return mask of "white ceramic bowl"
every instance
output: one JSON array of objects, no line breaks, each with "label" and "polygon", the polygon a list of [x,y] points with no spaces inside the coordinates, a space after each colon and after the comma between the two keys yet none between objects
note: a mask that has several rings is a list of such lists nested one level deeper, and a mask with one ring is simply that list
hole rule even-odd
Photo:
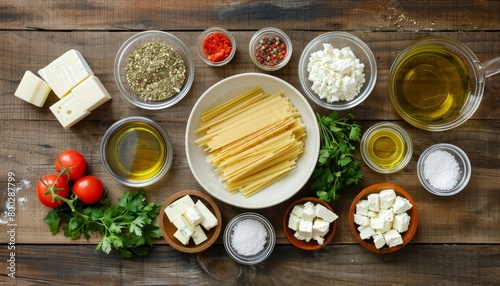
[{"label": "white ceramic bowl", "polygon": [[[194,106],[188,120],[185,139],[186,153],[189,166],[198,183],[209,193],[216,198],[230,205],[250,209],[255,209],[273,206],[282,202],[291,197],[303,187],[310,177],[316,165],[319,149],[319,130],[315,115],[310,105],[298,90],[286,82],[273,76],[261,73],[244,73],[227,78],[215,84],[202,95]],[[214,168],[206,160],[207,153],[194,143],[198,136],[195,132],[200,123],[201,113],[238,95],[258,85],[270,93],[282,91],[291,101],[299,111],[306,126],[307,139],[305,143],[306,153],[298,159],[296,167],[289,174],[257,193],[247,198],[239,193],[231,195],[224,187],[215,174]]]}]

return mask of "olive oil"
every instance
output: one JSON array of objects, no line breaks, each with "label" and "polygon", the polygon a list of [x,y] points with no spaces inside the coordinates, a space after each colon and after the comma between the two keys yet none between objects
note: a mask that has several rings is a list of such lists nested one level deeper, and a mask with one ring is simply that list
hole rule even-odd
[{"label": "olive oil", "polygon": [[381,129],[376,131],[368,138],[367,149],[367,153],[370,160],[375,164],[384,169],[391,169],[397,166],[401,163],[404,158],[405,150],[405,145],[402,138],[395,132],[391,130],[387,129]]},{"label": "olive oil", "polygon": [[167,147],[164,139],[157,129],[150,125],[144,122],[128,122],[121,127],[109,138],[107,151],[110,166],[118,175],[133,181],[141,181],[150,179],[160,172],[166,161],[167,155]]},{"label": "olive oil", "polygon": [[437,121],[449,118],[453,116],[459,112],[463,106],[470,92],[469,74],[463,61],[453,53],[441,47],[433,45],[428,45],[417,48],[404,57],[398,65],[394,67],[394,71],[390,79],[391,83],[390,86],[392,94],[395,95],[396,104],[406,116],[418,122],[425,123]]}]

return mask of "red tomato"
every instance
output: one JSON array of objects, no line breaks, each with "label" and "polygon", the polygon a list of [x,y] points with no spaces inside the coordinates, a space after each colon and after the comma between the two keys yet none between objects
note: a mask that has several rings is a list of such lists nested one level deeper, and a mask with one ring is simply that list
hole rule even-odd
[{"label": "red tomato", "polygon": [[55,208],[61,206],[65,202],[53,197],[50,191],[50,188],[54,188],[55,193],[60,196],[65,198],[69,198],[69,187],[65,180],[60,177],[58,180],[58,175],[52,174],[43,177],[39,180],[36,187],[39,200],[41,201],[41,203],[48,207]]},{"label": "red tomato", "polygon": [[93,204],[99,201],[102,196],[104,192],[104,187],[101,180],[94,176],[89,175],[78,178],[75,182],[73,186],[73,191],[80,199],[83,203],[88,204]]},{"label": "red tomato", "polygon": [[74,150],[65,150],[58,155],[55,162],[55,169],[60,172],[64,168],[68,169],[69,176],[69,180],[75,180],[82,176],[86,169],[86,161],[84,157],[78,152]]}]

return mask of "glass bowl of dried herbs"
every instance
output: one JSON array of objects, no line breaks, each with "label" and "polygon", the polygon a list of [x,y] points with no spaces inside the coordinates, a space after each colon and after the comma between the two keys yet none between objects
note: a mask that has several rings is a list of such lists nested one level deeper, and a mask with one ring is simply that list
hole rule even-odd
[{"label": "glass bowl of dried herbs", "polygon": [[115,80],[122,95],[133,104],[144,109],[155,110],[167,108],[173,106],[185,97],[191,88],[194,77],[194,60],[187,46],[177,37],[167,32],[151,30],[138,33],[126,40],[117,53],[114,65]]}]

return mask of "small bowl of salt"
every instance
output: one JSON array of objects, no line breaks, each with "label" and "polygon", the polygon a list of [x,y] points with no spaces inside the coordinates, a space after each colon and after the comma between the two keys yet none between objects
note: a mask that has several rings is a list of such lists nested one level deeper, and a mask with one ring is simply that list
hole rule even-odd
[{"label": "small bowl of salt", "polygon": [[433,194],[440,196],[449,196],[457,194],[465,188],[468,183],[471,176],[471,164],[465,152],[457,146],[446,143],[442,143],[433,145],[424,151],[419,158],[417,165],[417,171],[418,179],[426,190]]},{"label": "small bowl of salt", "polygon": [[257,264],[265,260],[273,251],[276,241],[276,237],[274,229],[270,222],[263,216],[259,214],[251,212],[247,212],[235,216],[226,226],[223,237],[223,241],[226,251],[232,259],[241,264],[248,265],[252,265]]}]

